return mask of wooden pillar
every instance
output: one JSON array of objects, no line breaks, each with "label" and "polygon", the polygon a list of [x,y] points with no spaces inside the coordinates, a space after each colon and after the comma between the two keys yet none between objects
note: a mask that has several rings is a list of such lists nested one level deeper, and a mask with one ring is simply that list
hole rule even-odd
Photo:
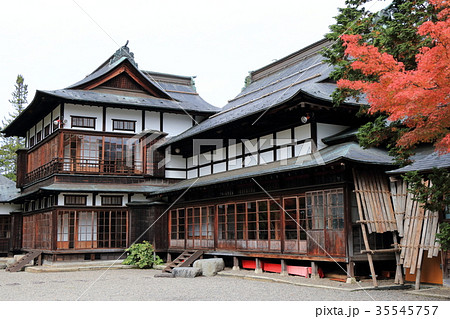
[{"label": "wooden pillar", "polygon": [[311,276],[312,279],[316,279],[319,278],[318,272],[318,268],[316,262],[312,261],[311,262],[311,267],[312,271]]},{"label": "wooden pillar", "polygon": [[288,274],[286,262],[284,259],[281,259],[281,276],[288,276]]},{"label": "wooden pillar", "polygon": [[347,263],[347,276],[351,278],[354,278],[355,277],[354,272],[354,264],[355,266],[354,262],[350,261],[351,262]]},{"label": "wooden pillar", "polygon": [[239,261],[238,257],[233,257],[233,266],[232,270],[236,270],[239,271],[240,269],[239,265]]},{"label": "wooden pillar", "polygon": [[171,253],[169,252],[167,252],[167,258],[166,256],[167,263],[173,262],[172,261]]},{"label": "wooden pillar", "polygon": [[261,262],[259,258],[255,258],[256,265],[255,269],[255,273],[259,274],[263,273],[261,265]]},{"label": "wooden pillar", "polygon": [[416,271],[415,289],[415,290],[419,290],[420,288],[421,272],[421,268],[417,268]]},{"label": "wooden pillar", "polygon": [[346,283],[349,284],[356,284],[356,280],[354,274],[354,265],[355,265],[353,261],[349,261],[349,263],[347,263],[347,279]]},{"label": "wooden pillar", "polygon": [[[398,251],[395,252],[396,260],[396,270],[394,283],[403,285],[405,283],[404,282],[401,263],[400,258],[400,252]],[[394,231],[393,233],[393,236],[394,248],[399,248],[398,246],[398,242],[397,235]]]}]

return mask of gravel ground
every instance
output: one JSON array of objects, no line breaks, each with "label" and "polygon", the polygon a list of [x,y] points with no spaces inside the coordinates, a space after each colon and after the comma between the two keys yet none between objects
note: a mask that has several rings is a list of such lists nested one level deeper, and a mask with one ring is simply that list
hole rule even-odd
[{"label": "gravel ground", "polygon": [[329,300],[342,301],[365,300],[388,301],[422,301],[441,300],[437,298],[411,295],[403,291],[390,290],[378,291],[355,291],[351,292],[319,288],[303,287],[287,284],[222,276],[210,277],[198,277],[194,279],[180,278],[153,278],[160,271],[154,270],[123,269],[106,271],[87,271],[48,273],[30,273],[26,272],[12,273],[0,271],[0,300],[23,300],[27,301],[42,300],[98,300],[105,301],[116,300],[161,301],[165,300],[174,301],[189,301],[193,300],[202,301],[263,301],[267,300],[280,301],[322,301]]}]

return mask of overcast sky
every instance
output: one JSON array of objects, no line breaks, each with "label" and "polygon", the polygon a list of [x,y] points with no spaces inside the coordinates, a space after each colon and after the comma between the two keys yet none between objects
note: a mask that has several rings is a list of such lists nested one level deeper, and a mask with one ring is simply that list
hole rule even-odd
[{"label": "overcast sky", "polygon": [[308,1],[304,0],[250,1],[245,0],[211,1],[148,1],[130,0],[126,1],[58,0],[22,0],[18,1],[4,1],[0,12],[1,68],[0,85],[1,119],[12,109],[9,102],[17,74],[22,74],[29,89],[28,102],[32,101],[36,89],[45,90],[62,89],[80,80],[90,73],[129,39],[129,49],[135,54],[135,59],[141,69],[183,75],[196,76],[196,89],[204,99],[215,106],[222,107],[241,90],[248,72],[259,68],[323,38],[338,12],[337,8],[344,6],[344,0],[328,0]]}]

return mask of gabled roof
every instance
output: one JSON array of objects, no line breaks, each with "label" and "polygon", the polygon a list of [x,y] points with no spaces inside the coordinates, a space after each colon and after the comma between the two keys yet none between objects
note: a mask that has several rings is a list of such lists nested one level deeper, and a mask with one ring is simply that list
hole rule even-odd
[{"label": "gabled roof", "polygon": [[13,181],[1,175],[0,176],[0,203],[4,203],[9,202],[20,195],[20,190],[16,188],[16,183]]},{"label": "gabled roof", "polygon": [[[286,57],[250,73],[248,80],[249,84],[220,111],[198,125],[169,140],[161,146],[166,146],[182,140],[221,126],[228,123],[262,112],[280,105],[301,94],[332,103],[331,95],[337,85],[327,82],[333,67],[326,64],[320,52],[326,46],[331,43],[327,40],[321,40]],[[344,104],[353,105],[360,105],[360,102],[348,98]]]},{"label": "gabled roof", "polygon": [[218,183],[226,182],[266,175],[316,167],[323,165],[330,164],[342,160],[346,160],[364,164],[385,165],[394,165],[393,158],[387,154],[387,152],[376,148],[364,149],[359,146],[357,142],[349,142],[341,144],[330,146],[314,153],[262,165],[258,165],[204,176],[197,178],[193,178],[181,181],[178,183],[161,189],[155,192],[155,194],[162,194],[182,190],[192,186],[196,187],[212,185]]},{"label": "gabled roof", "polygon": [[[43,116],[49,113],[60,102],[71,102],[98,105],[112,104],[118,107],[126,107],[172,111],[179,113],[192,112],[196,114],[206,116],[216,113],[219,109],[204,101],[195,90],[192,77],[173,75],[139,70],[136,63],[132,52],[125,46],[119,49],[93,72],[80,81],[62,90],[44,91],[37,91],[33,100],[29,105],[3,132],[8,136],[25,136],[27,128],[35,123]],[[111,92],[102,85],[123,74],[149,94],[137,94],[118,89]]]},{"label": "gabled roof", "polygon": [[434,168],[450,168],[450,153],[439,155],[438,152],[434,152],[424,157],[422,157],[416,160],[411,164],[401,168],[394,170],[386,172],[389,174],[400,174],[412,171],[426,172],[430,171]]}]

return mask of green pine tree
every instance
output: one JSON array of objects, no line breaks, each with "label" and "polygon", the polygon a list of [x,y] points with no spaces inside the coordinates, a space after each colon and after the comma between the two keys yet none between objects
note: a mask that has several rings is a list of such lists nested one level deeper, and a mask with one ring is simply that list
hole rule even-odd
[{"label": "green pine tree", "polygon": [[[3,133],[0,138],[0,174],[12,180],[16,181],[16,151],[25,146],[24,139],[19,137],[6,137]],[[8,101],[13,105],[14,109],[2,122],[2,130],[8,126],[25,108],[27,101],[27,97],[28,93],[27,86],[24,82],[23,76],[19,74],[17,77],[15,85],[15,89],[12,94],[12,99]]]}]

